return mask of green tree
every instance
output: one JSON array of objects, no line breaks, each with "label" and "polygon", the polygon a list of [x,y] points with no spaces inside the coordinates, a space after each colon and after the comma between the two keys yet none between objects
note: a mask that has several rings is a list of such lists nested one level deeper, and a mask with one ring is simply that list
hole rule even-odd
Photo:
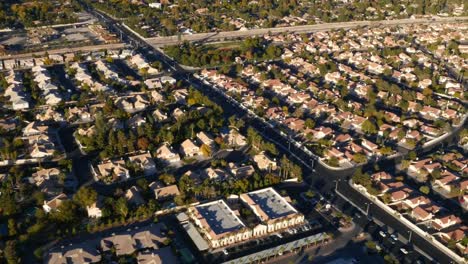
[{"label": "green tree", "polygon": [[212,152],[210,147],[207,145],[206,144],[202,144],[201,148],[200,146],[200,151],[202,152],[205,157],[209,157],[211,156],[211,152]]},{"label": "green tree", "polygon": [[163,174],[159,176],[159,180],[163,181],[166,185],[174,184],[176,181],[175,177],[174,176],[174,175],[166,173]]},{"label": "green tree", "polygon": [[430,190],[431,189],[427,186],[421,186],[419,189],[420,192],[427,195],[428,193],[429,195]]},{"label": "green tree", "polygon": [[78,207],[76,203],[74,201],[70,200],[65,200],[58,206],[57,210],[52,211],[50,214],[52,219],[59,223],[64,224],[72,224],[77,222],[79,214],[78,211]]},{"label": "green tree", "polygon": [[8,264],[15,264],[19,263],[19,258],[17,252],[17,242],[14,240],[10,240],[6,242],[4,252],[5,259]]},{"label": "green tree", "polygon": [[90,206],[98,201],[97,200],[98,195],[96,191],[90,187],[81,187],[75,194],[73,198],[75,202],[76,202],[83,208],[87,208],[85,207]]},{"label": "green tree", "polygon": [[127,200],[123,197],[121,197],[115,201],[114,208],[115,212],[119,215],[125,218],[128,214],[129,213],[129,209],[128,207]]},{"label": "green tree", "polygon": [[362,124],[361,128],[364,133],[369,134],[373,134],[377,133],[377,129],[374,123],[367,119]]},{"label": "green tree", "polygon": [[308,118],[305,120],[305,121],[304,125],[308,128],[313,129],[315,127],[315,123],[312,119]]},{"label": "green tree", "polygon": [[14,236],[18,233],[17,232],[16,222],[14,218],[10,218],[9,220],[8,218],[8,235],[10,236]]},{"label": "green tree", "polygon": [[363,163],[367,161],[367,159],[365,155],[361,153],[356,153],[355,155],[354,153],[353,160],[354,162],[359,163],[357,164]]}]

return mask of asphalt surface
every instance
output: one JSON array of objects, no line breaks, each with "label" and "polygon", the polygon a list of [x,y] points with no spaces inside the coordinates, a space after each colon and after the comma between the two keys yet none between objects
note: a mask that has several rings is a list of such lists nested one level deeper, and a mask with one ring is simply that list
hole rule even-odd
[{"label": "asphalt surface", "polygon": [[407,227],[394,217],[373,203],[372,201],[350,186],[347,181],[339,181],[337,190],[344,195],[355,204],[359,206],[363,211],[367,211],[367,204],[370,204],[368,210],[370,218],[375,218],[385,226],[390,227],[394,230],[397,230],[399,234],[407,240],[409,237],[411,231],[411,244],[418,248],[422,249],[432,257],[433,257],[436,262],[443,263],[453,263],[452,259],[441,251],[431,243],[430,243],[424,238],[420,236]]},{"label": "asphalt surface", "polygon": [[[352,174],[353,170],[342,171],[330,170],[322,166],[318,163],[314,161],[315,157],[310,156],[299,148],[292,144],[286,144],[285,140],[278,132],[254,117],[249,115],[247,111],[234,101],[229,100],[224,94],[192,77],[190,72],[187,72],[175,62],[168,58],[157,50],[154,42],[146,43],[116,21],[109,17],[93,10],[88,11],[92,13],[107,25],[110,30],[120,35],[123,41],[135,46],[141,52],[151,60],[158,60],[162,62],[166,68],[173,71],[173,76],[177,79],[186,81],[209,96],[213,101],[223,106],[226,115],[234,114],[246,121],[246,127],[251,126],[261,133],[274,143],[282,153],[287,153],[290,159],[302,165],[306,181],[321,191],[327,197],[334,197],[333,191],[334,181],[341,180],[338,184],[338,190],[346,195],[347,198],[360,207],[364,207],[366,203],[370,202],[367,198],[349,186],[346,179]],[[390,227],[395,230],[403,236],[408,235],[410,230],[400,222],[380,208],[374,205],[369,205],[369,214],[385,225]],[[452,263],[451,258],[446,255],[424,239],[413,232],[411,242],[417,247],[422,249],[440,263]],[[383,25],[424,23],[443,22],[427,19],[423,21],[414,20],[412,21],[389,21],[371,22],[376,26]],[[341,26],[341,28],[351,28],[360,22],[351,22],[351,24]],[[455,21],[459,19],[465,20],[467,18],[450,18],[443,21],[446,22]],[[353,210],[351,206],[347,203],[343,203],[343,209],[347,209]],[[335,203],[340,198],[336,198],[331,202]],[[319,27],[315,30],[326,30]],[[303,160],[309,163],[304,165]],[[249,32],[253,35],[259,33]],[[327,25],[331,28],[335,25]],[[280,31],[285,29],[278,28]]]},{"label": "asphalt surface", "polygon": [[233,31],[220,32],[200,33],[188,35],[147,38],[146,40],[149,44],[157,46],[173,45],[181,42],[182,41],[188,41],[192,42],[197,41],[209,42],[218,41],[222,41],[228,39],[242,38],[270,34],[275,34],[288,32],[291,33],[304,33],[342,29],[350,29],[368,26],[386,26],[409,25],[422,24],[459,22],[468,20],[468,17],[451,17],[447,18],[442,18],[406,19],[389,20],[373,21],[358,21],[348,22],[330,23],[284,27],[267,28]]}]

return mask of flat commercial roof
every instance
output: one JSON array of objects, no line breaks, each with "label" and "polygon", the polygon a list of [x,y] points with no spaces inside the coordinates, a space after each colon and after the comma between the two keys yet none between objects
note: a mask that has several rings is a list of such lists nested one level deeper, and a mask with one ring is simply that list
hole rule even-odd
[{"label": "flat commercial roof", "polygon": [[205,241],[196,228],[191,222],[186,222],[188,223],[183,224],[183,227],[194,243],[197,247],[199,251],[203,251],[208,249],[209,247],[208,243]]},{"label": "flat commercial roof", "polygon": [[275,219],[287,216],[291,214],[297,213],[297,210],[295,209],[282,197],[272,188],[268,188],[260,190],[251,192],[244,194],[252,200],[254,204],[248,203],[250,206],[254,206],[261,210],[267,215],[269,219]]},{"label": "flat commercial roof", "polygon": [[223,200],[220,200],[196,206],[196,209],[206,222],[211,230],[217,235],[235,231],[239,230],[245,226],[239,218],[235,214],[227,205]]}]

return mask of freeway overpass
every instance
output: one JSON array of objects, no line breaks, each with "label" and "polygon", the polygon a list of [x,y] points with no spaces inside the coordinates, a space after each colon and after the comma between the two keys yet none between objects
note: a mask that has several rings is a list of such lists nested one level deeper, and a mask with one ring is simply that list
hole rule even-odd
[{"label": "freeway overpass", "polygon": [[268,28],[220,32],[200,33],[189,35],[171,36],[148,38],[145,39],[147,43],[153,46],[160,47],[170,45],[174,45],[182,41],[194,42],[199,41],[209,42],[220,41],[239,38],[243,38],[263,35],[267,34],[292,33],[304,33],[342,29],[351,29],[361,27],[395,26],[402,25],[442,23],[468,22],[468,17],[451,17],[443,18],[438,17],[434,18],[408,19],[372,21],[359,21],[347,22],[331,23],[285,27]]},{"label": "freeway overpass", "polygon": [[[202,90],[213,100],[217,103],[223,106],[226,114],[236,114],[247,117],[246,119],[247,124],[253,126],[257,131],[266,133],[268,130],[269,140],[273,140],[282,152],[286,152],[291,155],[292,161],[301,160],[312,163],[313,158],[293,144],[287,147],[282,143],[286,143],[283,137],[261,122],[251,117],[236,103],[217,93],[215,89],[210,85],[206,85],[198,79],[192,77],[191,73],[186,71],[176,62],[166,56],[154,47],[174,44],[179,41],[177,36],[167,37],[160,39],[143,39],[135,33],[108,16],[91,9],[89,11],[93,13],[114,32],[120,35],[125,42],[141,47],[140,51],[147,57],[162,61],[165,67],[174,70],[173,75],[179,80],[185,80]],[[460,17],[458,18],[418,19],[410,20],[411,19],[372,22],[368,21],[343,23],[336,23],[294,27],[267,29],[259,29],[247,31],[240,31],[216,33],[204,33],[187,36],[183,36],[182,40],[196,41],[205,40],[206,36],[217,35],[211,40],[215,41],[224,38],[232,38],[245,37],[265,34],[269,33],[296,32],[309,32],[336,29],[342,29],[366,26],[387,26],[411,24],[440,23],[449,23],[461,21],[467,21],[468,17]],[[346,185],[344,180],[351,172],[333,171],[319,165],[304,166],[307,174],[313,174],[313,177],[323,180],[321,191],[332,192],[334,183],[336,183],[336,190],[339,186],[340,191],[349,194],[349,198],[356,204],[361,205],[365,205],[367,201],[365,196]],[[449,263],[452,261],[451,257],[417,234],[414,234],[411,242],[419,248],[423,248],[425,252],[443,263]],[[376,218],[397,230],[410,231],[399,221],[393,218],[384,211],[373,205],[369,205],[369,212]],[[311,167],[315,167],[316,171],[309,171]]]}]

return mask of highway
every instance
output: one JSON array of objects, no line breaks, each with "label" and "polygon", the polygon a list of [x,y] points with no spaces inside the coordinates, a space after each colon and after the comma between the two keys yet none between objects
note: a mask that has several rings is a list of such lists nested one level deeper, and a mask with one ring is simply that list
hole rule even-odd
[{"label": "highway", "polygon": [[[306,153],[300,148],[292,144],[288,144],[288,140],[283,137],[277,130],[251,114],[237,102],[231,99],[220,90],[210,85],[205,84],[200,80],[192,76],[192,73],[186,71],[181,67],[177,63],[160,52],[157,48],[160,44],[154,41],[141,39],[118,22],[107,16],[92,9],[88,10],[94,14],[113,31],[121,36],[124,41],[135,46],[146,56],[152,60],[158,60],[162,62],[166,68],[172,71],[175,78],[179,80],[184,80],[188,82],[196,88],[202,91],[215,102],[222,106],[225,112],[226,116],[233,114],[243,118],[246,122],[246,127],[251,126],[275,144],[282,153],[288,154],[290,159],[302,165],[305,178],[308,184],[312,184],[316,187],[323,193],[333,196],[333,192],[336,190],[334,181],[338,183],[338,190],[346,195],[347,200],[358,206],[360,210],[365,210],[366,204],[369,204],[369,212],[373,219],[377,219],[379,222],[392,228],[404,236],[411,231],[402,223],[377,206],[373,206],[369,200],[359,192],[349,186],[347,182],[353,171],[334,171],[322,166],[317,162],[313,161],[317,158]],[[443,252],[423,238],[413,233],[411,243],[415,246],[422,249],[439,263],[450,263],[454,261]],[[342,23],[341,27],[335,24],[331,25],[313,25],[318,28],[313,29],[313,27],[301,29],[310,32],[313,30],[326,30],[326,28],[350,28],[358,26],[362,26],[362,23],[377,23],[379,22],[352,22],[348,23]],[[429,20],[401,20],[399,21],[383,21],[379,23],[389,25],[398,25],[412,23],[432,23],[436,21]],[[332,202],[341,203],[343,208],[349,208],[349,204],[337,195]],[[443,19],[437,22],[452,22],[456,19]],[[247,34],[263,34],[251,32]],[[285,32],[278,28],[279,32]]]},{"label": "highway", "polygon": [[468,22],[468,17],[449,17],[447,18],[404,19],[392,20],[370,21],[355,21],[351,22],[329,23],[286,27],[264,28],[244,30],[206,33],[198,33],[190,35],[181,35],[147,38],[145,39],[148,44],[159,47],[170,45],[174,45],[183,41],[195,42],[199,41],[208,42],[221,41],[231,39],[243,38],[263,35],[267,34],[292,33],[306,33],[342,29],[350,29],[369,26],[370,27],[387,26],[410,25],[422,24],[443,23],[464,22]]}]

